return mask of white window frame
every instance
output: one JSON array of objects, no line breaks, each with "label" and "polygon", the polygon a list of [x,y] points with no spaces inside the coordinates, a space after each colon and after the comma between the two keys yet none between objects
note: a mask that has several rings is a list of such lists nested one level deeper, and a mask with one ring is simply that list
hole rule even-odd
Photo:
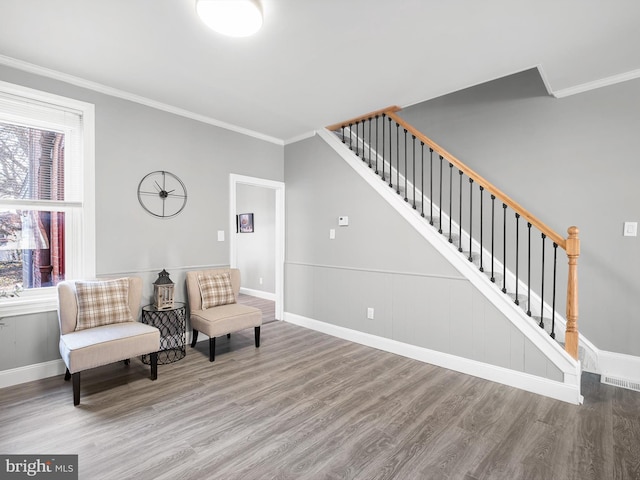
[{"label": "white window frame", "polygon": [[[58,211],[65,211],[65,279],[84,278],[95,278],[96,255],[95,248],[95,108],[92,104],[0,81],[0,92],[23,98],[25,102],[47,104],[67,111],[72,110],[80,112],[83,118],[83,128],[81,133],[82,191],[82,208],[61,206],[55,209],[33,202],[29,205],[23,205],[22,208]],[[0,298],[0,318],[57,310],[56,286],[39,288],[23,290],[18,297]],[[5,206],[17,202],[1,202]]]}]

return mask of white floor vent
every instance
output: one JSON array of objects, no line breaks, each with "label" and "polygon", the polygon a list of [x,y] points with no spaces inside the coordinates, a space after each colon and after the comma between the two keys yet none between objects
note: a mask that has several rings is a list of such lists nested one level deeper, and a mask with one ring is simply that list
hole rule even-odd
[{"label": "white floor vent", "polygon": [[627,380],[619,378],[608,376],[602,376],[601,383],[602,383],[618,387],[632,390],[640,392],[640,383],[635,382],[631,382]]}]

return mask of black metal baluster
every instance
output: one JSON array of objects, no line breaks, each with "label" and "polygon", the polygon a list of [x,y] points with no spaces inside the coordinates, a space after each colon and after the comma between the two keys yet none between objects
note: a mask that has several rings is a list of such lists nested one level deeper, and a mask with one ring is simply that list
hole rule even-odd
[{"label": "black metal baluster", "polygon": [[433,149],[429,147],[430,153],[430,207],[430,223],[433,227],[434,224],[433,217]]},{"label": "black metal baluster", "polygon": [[425,196],[424,195],[424,142],[421,141],[421,202],[422,200],[421,209],[421,216],[425,218],[424,209],[424,200]]},{"label": "black metal baluster", "polygon": [[[360,122],[356,122],[356,157],[360,156],[360,128]],[[362,153],[362,161],[364,161],[364,150]],[[362,143],[364,146],[364,141]]]},{"label": "black metal baluster", "polygon": [[459,243],[458,250],[459,252],[463,252],[462,245],[462,229],[461,231],[462,225],[462,181],[463,173],[460,169],[459,172]]},{"label": "black metal baluster", "polygon": [[469,201],[470,199],[469,220],[469,255],[468,259],[471,263],[473,261],[472,254],[472,240],[473,236],[472,233],[473,211],[473,179],[469,177],[469,184],[470,188],[469,189],[470,194]]},{"label": "black metal baluster", "polygon": [[553,267],[553,281],[552,304],[552,318],[551,331],[550,336],[555,339],[555,316],[556,294],[556,280],[557,274],[556,276],[557,270],[556,271],[557,263],[557,249],[558,245],[554,242],[553,245],[554,252]]},{"label": "black metal baluster", "polygon": [[376,122],[375,133],[375,156],[376,154],[375,161],[375,172],[377,176],[379,173],[378,164],[378,160],[379,154],[378,156],[379,135],[378,137],[379,131],[379,125],[378,118],[379,120],[379,115],[375,115]]},{"label": "black metal baluster", "polygon": [[367,161],[366,154],[366,127],[365,123],[367,122],[363,118],[362,123],[362,161],[365,162]]},{"label": "black metal baluster", "polygon": [[544,316],[543,318],[544,310],[544,288],[545,280],[544,276],[545,266],[545,243],[546,235],[542,233],[542,259],[541,282],[541,300],[540,317],[540,321],[539,326],[544,329]]},{"label": "black metal baluster", "polygon": [[368,144],[369,150],[369,160],[368,164],[369,168],[372,168],[371,155],[372,157],[371,138],[371,118],[370,118],[366,121],[368,121],[368,130],[369,140]]},{"label": "black metal baluster", "polygon": [[491,276],[490,278],[491,282],[495,283],[494,266],[494,248],[495,226],[495,201],[496,197],[492,193],[491,198]]},{"label": "black metal baluster", "polygon": [[399,129],[400,125],[396,122],[396,194],[400,194],[399,168],[399,164],[400,160],[399,155]]},{"label": "black metal baluster", "polygon": [[383,113],[382,116],[382,170],[382,180],[386,182],[385,167],[385,123],[384,121],[387,115]]},{"label": "black metal baluster", "polygon": [[362,126],[362,131],[361,136],[357,137],[360,144],[362,144],[362,161],[366,163],[366,155],[365,148],[366,150],[365,143],[365,121],[364,119],[360,122]]},{"label": "black metal baluster", "polygon": [[453,216],[452,209],[452,178],[453,164],[449,163],[449,174],[450,172],[449,179],[449,207],[448,211],[449,213],[449,226],[448,235],[449,235],[448,239],[449,243],[452,243],[452,214]]},{"label": "black metal baluster", "polygon": [[408,130],[404,129],[404,186],[405,190],[404,195],[404,201],[408,203],[408,179],[407,158],[408,155],[407,150],[407,131]]},{"label": "black metal baluster", "polygon": [[518,293],[519,291],[519,224],[520,214],[515,212],[516,224],[516,266],[515,271],[516,275],[515,294],[515,305],[519,305]]},{"label": "black metal baluster", "polygon": [[352,131],[352,123],[350,123],[349,126],[349,147],[352,151],[353,150]]},{"label": "black metal baluster", "polygon": [[357,156],[359,157],[359,142],[359,128],[360,122],[356,122],[355,125],[355,148],[354,150]]},{"label": "black metal baluster", "polygon": [[531,311],[531,229],[532,225],[529,221],[527,224],[528,232],[528,261],[527,259],[528,267],[527,265],[528,270],[527,285],[528,290],[527,295],[527,314],[530,318],[532,314]]},{"label": "black metal baluster", "polygon": [[416,202],[416,181],[415,183],[416,176],[416,172],[415,143],[416,138],[415,135],[412,135],[412,155],[413,171],[412,176],[413,180],[412,185],[413,183],[413,209],[417,209]]},{"label": "black metal baluster", "polygon": [[483,198],[484,186],[479,186],[480,194],[480,263],[479,270],[484,273],[483,262]]},{"label": "black metal baluster", "polygon": [[390,164],[389,173],[389,187],[393,188],[392,177],[393,177],[392,172],[393,161],[392,146],[392,141],[393,137],[392,132],[392,120],[393,119],[389,118],[389,166]]},{"label": "black metal baluster", "polygon": [[503,203],[503,285],[502,292],[505,293],[507,292],[506,285],[506,258],[507,254],[506,237],[506,229],[507,225],[506,218],[506,213],[507,205]]},{"label": "black metal baluster", "polygon": [[443,159],[442,155],[439,156],[440,162],[440,178],[439,201],[439,228],[438,232],[441,234],[443,233],[442,226],[442,198],[443,176]]},{"label": "black metal baluster", "polygon": [[345,126],[344,124],[341,128],[342,134],[342,143],[345,143]]}]

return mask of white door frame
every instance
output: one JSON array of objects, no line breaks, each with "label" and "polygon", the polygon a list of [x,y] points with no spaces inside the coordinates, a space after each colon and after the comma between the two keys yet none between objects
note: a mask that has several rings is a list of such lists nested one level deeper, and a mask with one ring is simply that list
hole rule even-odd
[{"label": "white door frame", "polygon": [[285,244],[285,184],[282,182],[234,174],[230,174],[230,186],[229,190],[230,194],[229,208],[230,268],[237,268],[237,236],[235,235],[236,225],[236,192],[238,184],[248,185],[262,187],[271,189],[275,191],[275,296],[275,318],[279,320],[283,320],[284,300],[284,266]]}]

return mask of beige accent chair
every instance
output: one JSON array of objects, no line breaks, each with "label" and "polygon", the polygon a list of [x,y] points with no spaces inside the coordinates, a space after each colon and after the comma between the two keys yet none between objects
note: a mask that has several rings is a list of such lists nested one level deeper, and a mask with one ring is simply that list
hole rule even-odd
[{"label": "beige accent chair", "polygon": [[128,277],[128,303],[132,321],[99,326],[75,331],[78,318],[78,301],[76,293],[76,285],[74,281],[64,281],[57,284],[58,302],[58,315],[60,330],[59,350],[66,366],[65,381],[72,379],[74,407],[80,404],[80,371],[120,361],[128,365],[131,357],[150,354],[151,380],[157,380],[157,353],[160,348],[160,333],[157,328],[136,321],[140,309],[142,292],[142,279],[137,277]]},{"label": "beige accent chair", "polygon": [[254,327],[255,345],[258,349],[260,345],[260,330],[262,322],[262,311],[254,307],[233,303],[202,309],[202,297],[198,280],[198,274],[213,275],[229,272],[232,287],[235,300],[237,302],[240,286],[240,271],[235,268],[217,269],[187,272],[186,282],[190,312],[190,321],[193,333],[191,347],[195,347],[197,340],[198,332],[202,332],[209,337],[209,359],[212,363],[215,359],[215,338],[226,334],[228,338],[233,333],[250,327]]}]

